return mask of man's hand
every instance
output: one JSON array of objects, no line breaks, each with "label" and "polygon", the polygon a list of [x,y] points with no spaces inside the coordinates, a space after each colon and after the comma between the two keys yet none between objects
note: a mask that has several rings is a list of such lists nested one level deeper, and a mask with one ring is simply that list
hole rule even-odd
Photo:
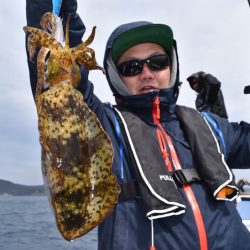
[{"label": "man's hand", "polygon": [[202,79],[202,76],[205,75],[205,72],[201,71],[194,73],[187,78],[187,80],[189,83],[191,88],[197,92],[198,93],[200,93],[204,86]]}]

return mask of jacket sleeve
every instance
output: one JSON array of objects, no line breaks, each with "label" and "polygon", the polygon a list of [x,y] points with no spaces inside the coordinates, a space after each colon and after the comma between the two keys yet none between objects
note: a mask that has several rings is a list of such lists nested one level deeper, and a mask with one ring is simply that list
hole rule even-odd
[{"label": "jacket sleeve", "polygon": [[[74,47],[82,42],[82,39],[85,31],[85,27],[80,17],[77,13],[77,0],[63,0],[60,11],[60,16],[63,20],[63,25],[65,28],[67,18],[70,14],[69,39],[70,47]],[[99,99],[94,95],[93,90],[94,88],[92,83],[88,79],[88,70],[81,66],[81,80],[78,89],[83,95],[83,97],[88,106],[97,114],[98,118],[102,121],[104,112],[103,111],[103,105]],[[48,11],[52,12],[52,8],[53,8],[51,0],[26,0],[26,12],[27,26],[35,27],[40,28],[40,20],[43,14]],[[39,48],[37,50],[32,63],[29,58],[27,47],[27,34],[26,37],[26,49],[28,64],[30,79],[31,87],[33,96],[35,96],[36,87],[37,83],[37,67],[36,69],[37,61],[37,55]]]},{"label": "jacket sleeve", "polygon": [[229,142],[229,154],[228,163],[231,168],[237,168],[239,169],[250,168],[250,124],[247,123],[242,121],[243,122],[237,123],[231,123],[230,129],[229,136],[228,140]]},{"label": "jacket sleeve", "polygon": [[242,121],[243,122],[238,123],[234,122],[233,123],[229,123],[227,119],[224,119],[210,113],[211,116],[215,119],[223,134],[223,135],[225,142],[227,154],[227,158],[226,161],[230,168],[241,169],[245,169],[250,168],[250,124]]}]

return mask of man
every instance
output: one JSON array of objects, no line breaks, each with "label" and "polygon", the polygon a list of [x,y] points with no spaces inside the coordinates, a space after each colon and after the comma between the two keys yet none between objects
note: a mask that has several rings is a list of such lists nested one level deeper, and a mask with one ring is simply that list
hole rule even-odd
[{"label": "man", "polygon": [[[117,105],[104,104],[93,94],[93,84],[87,80],[86,69],[82,69],[82,77],[78,88],[82,93],[87,105],[95,112],[112,142],[115,153],[112,169],[122,190],[119,200],[112,212],[98,228],[98,250],[124,250],[151,249],[163,250],[168,249],[174,250],[183,249],[193,250],[204,249],[239,249],[246,250],[250,248],[250,235],[243,223],[234,205],[231,201],[236,197],[237,193],[229,167],[245,168],[250,162],[250,127],[248,123],[230,124],[227,120],[211,114],[223,133],[225,141],[225,148],[213,132],[213,129],[199,113],[192,109],[176,106],[179,88],[179,69],[177,49],[171,28],[167,25],[144,22],[136,22],[119,26],[111,35],[107,43],[104,59],[104,65],[108,82],[115,96]],[[71,30],[70,37],[70,43],[81,43],[79,34],[83,34],[84,28],[76,11],[75,1],[67,1],[72,3],[70,13],[74,21],[70,23]],[[49,9],[40,12],[36,9],[32,12],[27,8],[28,26],[38,26],[32,17],[32,13],[36,13],[36,17]],[[32,90],[36,88],[36,77],[30,65]],[[68,10],[64,8],[64,1],[60,15],[66,15]],[[35,1],[27,1],[28,7]]]},{"label": "man", "polygon": [[196,109],[201,112],[211,112],[216,114],[224,118],[228,119],[228,117],[226,109],[222,92],[220,88],[221,87],[221,83],[213,76],[204,72],[200,71],[189,76],[187,79],[189,83],[191,88],[197,93],[197,97],[195,102],[196,106]]}]

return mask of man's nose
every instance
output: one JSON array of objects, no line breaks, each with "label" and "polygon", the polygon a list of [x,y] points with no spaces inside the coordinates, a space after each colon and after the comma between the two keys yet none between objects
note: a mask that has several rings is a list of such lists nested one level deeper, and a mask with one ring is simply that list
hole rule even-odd
[{"label": "man's nose", "polygon": [[143,80],[143,78],[148,78],[146,79],[151,78],[153,77],[153,75],[152,70],[149,68],[147,63],[145,63],[144,62],[142,71],[140,75],[140,76]]}]

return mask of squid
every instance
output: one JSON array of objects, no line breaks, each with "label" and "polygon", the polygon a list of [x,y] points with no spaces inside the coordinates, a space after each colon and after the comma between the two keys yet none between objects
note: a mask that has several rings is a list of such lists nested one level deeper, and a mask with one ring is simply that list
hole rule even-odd
[{"label": "squid", "polygon": [[[49,12],[44,14],[41,20],[41,29],[25,26],[24,31],[29,34],[27,47],[31,61],[36,50],[39,46],[40,48],[37,58],[37,66],[38,78],[35,99],[38,117],[38,126],[41,149],[42,172],[48,197],[55,216],[57,227],[64,238],[69,241],[84,235],[102,222],[112,211],[117,202],[120,189],[111,169],[114,155],[114,151],[110,140],[97,117],[86,104],[81,93],[76,89],[80,80],[80,69],[78,64],[83,65],[90,70],[99,70],[104,71],[96,62],[94,50],[86,46],[92,43],[95,35],[95,26],[86,41],[73,48],[69,48],[69,17],[66,24],[65,47],[54,38],[56,26],[54,14]],[[47,87],[46,91],[42,90],[45,83]]]}]

